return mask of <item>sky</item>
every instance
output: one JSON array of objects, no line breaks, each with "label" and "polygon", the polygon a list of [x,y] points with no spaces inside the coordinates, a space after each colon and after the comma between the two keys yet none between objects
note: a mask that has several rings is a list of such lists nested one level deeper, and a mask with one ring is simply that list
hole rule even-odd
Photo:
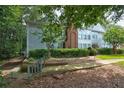
[{"label": "sky", "polygon": [[117,25],[123,26],[124,28],[124,19],[119,21],[118,20]]}]

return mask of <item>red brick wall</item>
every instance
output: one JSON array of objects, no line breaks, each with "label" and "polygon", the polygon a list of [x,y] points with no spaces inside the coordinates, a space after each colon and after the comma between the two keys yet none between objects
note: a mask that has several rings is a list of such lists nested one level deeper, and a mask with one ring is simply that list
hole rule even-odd
[{"label": "red brick wall", "polygon": [[76,29],[74,28],[70,28],[72,29],[68,29],[67,34],[67,41],[65,43],[65,48],[77,48],[78,46],[78,33]]}]

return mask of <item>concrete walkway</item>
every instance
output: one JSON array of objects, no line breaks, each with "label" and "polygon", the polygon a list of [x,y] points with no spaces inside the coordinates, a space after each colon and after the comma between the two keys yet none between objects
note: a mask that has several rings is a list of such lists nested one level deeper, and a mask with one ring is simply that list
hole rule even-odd
[{"label": "concrete walkway", "polygon": [[[73,62],[73,64],[64,65],[56,66],[52,66],[46,67],[43,69],[43,73],[61,72],[75,70],[84,69],[96,67],[105,65],[118,62],[120,61],[124,61],[124,59],[110,59],[106,60],[96,59],[94,62],[94,58],[91,57],[91,59],[86,61],[85,59],[86,62],[82,62],[77,64]],[[3,75],[7,75],[11,73],[12,72],[17,72],[21,69],[20,68],[18,65],[17,67],[15,67],[12,69],[4,70],[2,71]],[[79,58],[80,60],[84,60],[84,58]],[[69,60],[67,57],[67,60],[65,58],[66,61]],[[74,60],[74,59],[75,58],[71,59]],[[77,58],[76,59],[77,61]]]},{"label": "concrete walkway", "polygon": [[101,60],[97,59],[96,62],[97,63],[99,63],[105,65],[107,64],[116,63],[120,61],[124,61],[124,59],[113,59]]},{"label": "concrete walkway", "polygon": [[48,74],[57,73],[71,71],[85,69],[91,68],[98,67],[113,63],[116,63],[120,61],[124,61],[124,59],[110,59],[106,60],[96,59],[94,62],[94,57],[91,57],[91,58],[86,61],[87,62],[82,62],[77,64],[75,63],[66,65],[54,66],[50,66],[43,68],[43,72],[41,73],[46,74]]},{"label": "concrete walkway", "polygon": [[13,72],[18,72],[20,69],[20,67],[18,66],[11,69],[5,70],[2,71],[2,76],[5,76]]}]

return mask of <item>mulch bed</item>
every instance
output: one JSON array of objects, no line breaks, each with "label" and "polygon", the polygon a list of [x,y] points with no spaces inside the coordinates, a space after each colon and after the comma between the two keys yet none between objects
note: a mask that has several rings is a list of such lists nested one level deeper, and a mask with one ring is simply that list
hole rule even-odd
[{"label": "mulch bed", "polygon": [[67,72],[62,74],[58,74],[53,76],[47,76],[34,78],[34,79],[29,81],[25,81],[21,82],[20,80],[14,81],[15,82],[12,86],[12,83],[10,87],[20,87],[37,88],[109,88],[124,87],[124,69],[119,67],[120,66],[112,65],[107,65],[105,66],[100,67],[87,70],[80,70],[71,72]]},{"label": "mulch bed", "polygon": [[11,59],[5,61],[5,63],[0,66],[4,69],[9,69],[17,66],[22,64],[25,59],[24,57],[19,57]]}]

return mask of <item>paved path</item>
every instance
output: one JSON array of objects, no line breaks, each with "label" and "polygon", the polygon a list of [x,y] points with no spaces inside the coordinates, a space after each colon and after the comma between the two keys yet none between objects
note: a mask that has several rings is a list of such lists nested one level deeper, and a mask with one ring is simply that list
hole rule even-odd
[{"label": "paved path", "polygon": [[100,63],[104,65],[107,64],[116,63],[120,61],[124,61],[124,59],[114,59],[102,60],[98,60],[100,59],[96,60],[96,63]]},{"label": "paved path", "polygon": [[[114,63],[121,61],[124,61],[124,59],[110,59],[106,60],[96,59],[95,63],[94,60],[94,58],[91,58],[91,59],[85,62],[82,62],[78,64],[72,64],[64,65],[56,66],[52,67],[54,66],[49,67],[45,67],[43,70],[43,72],[47,73],[48,71],[48,73],[53,72],[63,71],[67,70],[65,71],[74,70],[83,69],[95,67],[104,65]],[[12,72],[18,72],[20,69],[20,67],[15,67],[12,69],[4,70],[1,72],[5,75],[6,75]],[[65,61],[70,60],[70,59],[66,58]],[[85,58],[80,58],[78,59],[82,60]],[[73,60],[75,60],[75,58],[71,59]],[[77,61],[77,58],[76,59]]]},{"label": "paved path", "polygon": [[[70,71],[84,69],[92,68],[101,66],[106,65],[113,63],[119,62],[120,61],[124,61],[124,59],[110,59],[106,60],[96,59],[94,62],[94,57],[90,57],[86,62],[86,60],[83,62],[81,62],[77,64],[73,62],[72,61],[73,64],[62,65],[58,66],[49,66],[44,68],[42,73],[44,74],[48,74],[51,73],[49,74],[56,73],[65,72]],[[74,58],[71,60],[75,61]],[[80,58],[81,61],[83,58]],[[69,59],[65,60],[67,59],[64,60],[66,61]]]},{"label": "paved path", "polygon": [[6,70],[4,70],[2,71],[2,75],[5,76],[13,72],[18,72],[20,69],[20,67],[14,67],[14,68]]}]

